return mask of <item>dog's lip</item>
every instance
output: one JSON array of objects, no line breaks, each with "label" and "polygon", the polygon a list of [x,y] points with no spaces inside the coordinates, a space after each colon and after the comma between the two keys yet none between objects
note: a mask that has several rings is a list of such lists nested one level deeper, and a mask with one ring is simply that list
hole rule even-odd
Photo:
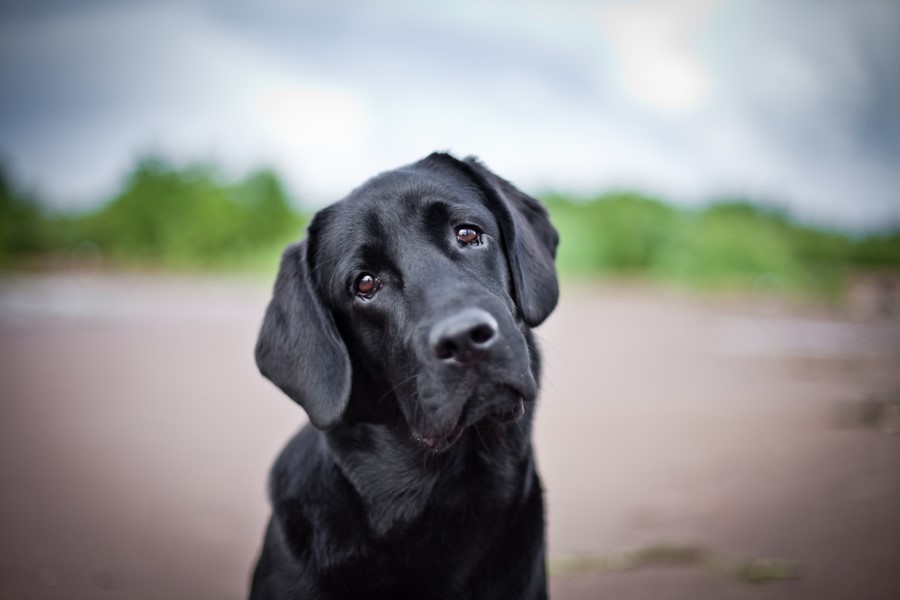
[{"label": "dog's lip", "polygon": [[515,421],[525,415],[525,400],[520,396],[513,402],[507,402],[491,411],[478,415],[474,418],[462,415],[454,427],[445,433],[434,436],[415,435],[415,439],[427,447],[433,452],[440,453],[445,451],[456,442],[465,430],[474,425],[487,421],[497,424],[506,424]]},{"label": "dog's lip", "polygon": [[443,435],[433,436],[423,436],[418,434],[415,436],[418,441],[426,446],[431,450],[435,452],[442,452],[448,449],[454,443],[455,443],[462,434],[466,427],[457,422],[457,425],[447,433]]},{"label": "dog's lip", "polygon": [[461,420],[468,426],[488,420],[498,423],[506,423],[514,421],[522,417],[525,411],[525,402],[532,402],[535,398],[514,386],[506,386],[511,395],[499,402],[492,402],[475,407],[471,412],[467,410],[463,413]]},{"label": "dog's lip", "polygon": [[523,416],[525,412],[524,401],[520,396],[513,404],[504,406],[488,414],[486,418],[498,423],[508,423],[517,420]]}]

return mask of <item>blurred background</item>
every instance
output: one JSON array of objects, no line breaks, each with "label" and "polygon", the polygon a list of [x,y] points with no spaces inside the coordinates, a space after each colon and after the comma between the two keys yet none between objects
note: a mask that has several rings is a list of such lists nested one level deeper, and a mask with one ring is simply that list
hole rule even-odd
[{"label": "blurred background", "polygon": [[301,237],[311,215],[371,176],[440,150],[474,156],[547,205],[561,236],[562,301],[539,331],[547,364],[535,441],[547,494],[551,587],[554,598],[898,598],[900,589],[900,4],[888,1],[725,0],[372,2],[144,2],[13,0],[0,5],[0,438],[0,598],[241,598],[267,519],[265,474],[282,444],[306,421],[302,411],[256,373],[251,353],[282,247]]}]

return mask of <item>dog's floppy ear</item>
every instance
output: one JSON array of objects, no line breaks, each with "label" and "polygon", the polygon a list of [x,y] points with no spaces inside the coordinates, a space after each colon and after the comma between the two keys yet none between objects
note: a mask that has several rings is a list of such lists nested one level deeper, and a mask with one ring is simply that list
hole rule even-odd
[{"label": "dog's floppy ear", "polygon": [[319,429],[329,429],[339,422],[347,407],[351,386],[351,368],[347,349],[337,330],[334,320],[314,288],[307,258],[308,240],[287,247],[282,256],[272,298],[268,306],[258,338],[255,352],[256,360],[260,372],[305,409],[312,424]]},{"label": "dog's floppy ear", "polygon": [[515,299],[525,323],[533,328],[545,320],[557,305],[559,294],[559,286],[554,262],[559,236],[549,219],[546,209],[536,200],[522,192],[510,183],[495,174],[473,157],[468,157],[463,162],[470,170],[492,203],[501,225],[505,249],[509,260],[515,291]]}]

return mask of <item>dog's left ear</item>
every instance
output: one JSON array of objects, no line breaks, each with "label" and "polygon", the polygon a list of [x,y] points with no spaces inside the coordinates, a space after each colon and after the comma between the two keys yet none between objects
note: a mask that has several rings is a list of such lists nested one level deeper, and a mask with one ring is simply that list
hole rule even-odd
[{"label": "dog's left ear", "polygon": [[549,219],[547,211],[538,201],[522,192],[510,183],[495,174],[473,157],[468,157],[462,162],[481,187],[491,203],[501,225],[504,245],[509,261],[515,290],[515,299],[525,323],[533,328],[545,320],[557,305],[559,294],[559,286],[554,262],[559,236]]},{"label": "dog's left ear", "polygon": [[306,410],[312,425],[323,430],[331,428],[339,422],[348,406],[351,384],[351,367],[347,349],[339,334],[333,319],[312,284],[308,259],[309,239],[287,247],[283,254],[273,293],[258,338],[255,353],[257,364],[261,373]]}]

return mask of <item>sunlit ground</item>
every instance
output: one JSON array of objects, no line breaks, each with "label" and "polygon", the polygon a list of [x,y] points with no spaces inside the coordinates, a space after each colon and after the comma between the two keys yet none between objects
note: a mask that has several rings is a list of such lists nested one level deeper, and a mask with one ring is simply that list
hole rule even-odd
[{"label": "sunlit ground", "polygon": [[[535,441],[546,488],[552,595],[558,599],[607,597],[635,599],[826,598],[900,598],[900,320],[877,307],[839,310],[749,298],[708,299],[634,286],[569,284],[557,311],[539,331],[547,366]],[[243,598],[268,513],[265,473],[280,447],[305,419],[301,410],[256,373],[251,351],[268,293],[269,281],[76,273],[5,277],[0,287],[0,598]]]}]

